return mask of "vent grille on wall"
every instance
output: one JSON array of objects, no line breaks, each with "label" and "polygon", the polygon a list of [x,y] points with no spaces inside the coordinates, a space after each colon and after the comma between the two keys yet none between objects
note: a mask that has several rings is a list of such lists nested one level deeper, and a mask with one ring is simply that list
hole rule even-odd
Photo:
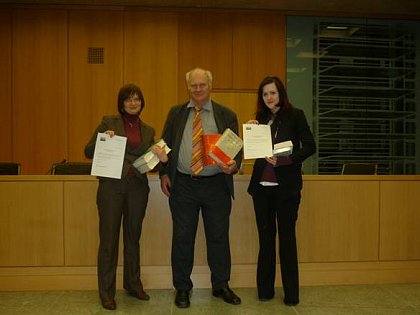
[{"label": "vent grille on wall", "polygon": [[88,64],[103,64],[104,62],[104,48],[102,47],[88,47]]}]

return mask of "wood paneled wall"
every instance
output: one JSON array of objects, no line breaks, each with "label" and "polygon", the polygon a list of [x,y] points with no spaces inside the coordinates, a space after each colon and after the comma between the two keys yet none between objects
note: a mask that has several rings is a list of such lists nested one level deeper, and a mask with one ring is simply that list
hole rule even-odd
[{"label": "wood paneled wall", "polygon": [[[90,138],[95,127],[100,121],[103,115],[116,113],[117,95],[118,89],[123,85],[123,13],[119,11],[93,11],[70,11],[68,16],[69,80],[69,97],[68,102],[69,114],[68,118],[69,124],[68,130],[69,142],[69,156],[58,157],[57,161],[63,158],[75,161],[80,161],[84,159],[83,148]],[[88,63],[88,48],[103,48],[103,63]]]},{"label": "wood paneled wall", "polygon": [[0,132],[1,136],[0,145],[0,161],[8,161],[12,160],[12,121],[11,76],[12,67],[11,66],[11,37],[12,39],[11,10],[0,11],[0,90]]},{"label": "wood paneled wall", "polygon": [[[416,198],[420,190],[420,182],[410,183],[405,182],[398,185],[394,182],[388,181],[381,184],[381,192],[384,196],[380,200],[380,208],[384,209],[383,213],[380,217],[380,226],[387,226],[387,232],[381,232],[379,235],[379,241],[388,245],[380,250],[379,254],[380,260],[393,260],[391,259],[402,260],[406,259],[413,260],[420,260],[419,255],[413,254],[413,250],[420,247],[420,240],[416,238],[419,234],[419,224],[420,220],[419,203]],[[397,200],[392,196],[398,195],[401,197]]]},{"label": "wood paneled wall", "polygon": [[338,181],[305,181],[304,196],[299,212],[300,218],[305,218],[299,221],[298,236],[301,248],[305,248],[305,251],[301,251],[299,256],[300,262],[357,261],[374,261],[378,259],[379,227],[380,210],[379,205],[380,187],[376,181],[362,181],[358,182],[337,180]]},{"label": "wood paneled wall", "polygon": [[178,15],[173,13],[156,13],[134,11],[125,13],[124,22],[124,82],[133,82],[137,83],[141,86],[145,99],[145,107],[142,113],[142,119],[152,125],[155,129],[158,137],[160,136],[169,106],[177,103],[178,95]]},{"label": "wood paneled wall", "polygon": [[[420,282],[420,236],[418,229],[420,218],[418,207],[420,200],[420,176],[305,175],[297,231],[301,285]],[[98,217],[95,199],[98,181],[92,176],[0,176],[0,290],[52,290],[97,289],[96,269],[98,240]],[[149,175],[149,182],[151,190],[141,238],[141,265],[142,279],[146,288],[172,288],[171,259],[172,222],[167,198],[160,190],[159,176]],[[247,191],[250,175],[235,175],[234,180],[236,197],[233,201],[230,222],[230,244],[232,259],[232,270],[231,285],[235,287],[255,287],[255,276],[259,245],[252,200]],[[206,255],[206,245],[203,226],[200,218],[195,251],[193,277],[195,287],[211,287]],[[122,238],[120,236],[118,282],[117,287],[122,288]],[[279,272],[275,284],[280,285]]]},{"label": "wood paneled wall", "polygon": [[12,127],[12,152],[13,160],[22,164],[22,173],[34,173],[43,174],[50,168],[50,161],[57,161],[67,156],[68,149],[68,126],[67,119],[68,113],[67,92],[68,88],[67,15],[66,11],[50,10],[17,10],[13,12],[12,31]]},{"label": "wood paneled wall", "polygon": [[[32,9],[16,8],[0,11],[0,61],[1,69],[0,100],[1,134],[6,136],[0,138],[0,160],[22,163],[22,174],[46,174],[53,163],[63,160],[84,161],[83,148],[103,115],[117,114],[117,92],[123,84],[131,82],[138,84],[142,88],[146,103],[142,119],[154,127],[159,138],[168,111],[171,106],[186,99],[185,72],[196,66],[211,69],[214,77],[214,99],[235,110],[243,123],[251,118],[255,110],[256,88],[264,76],[272,74],[285,78],[285,16],[279,13],[217,10],[181,10],[171,11],[124,9],[85,9],[76,7],[65,9]],[[88,48],[104,48],[103,64],[88,63]]]}]

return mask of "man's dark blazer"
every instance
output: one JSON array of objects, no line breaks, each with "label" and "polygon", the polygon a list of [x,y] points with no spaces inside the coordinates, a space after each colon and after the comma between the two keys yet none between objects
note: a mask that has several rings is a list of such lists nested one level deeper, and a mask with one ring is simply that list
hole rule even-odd
[{"label": "man's dark blazer", "polygon": [[[286,194],[296,194],[302,189],[302,162],[316,151],[316,144],[312,133],[302,110],[296,108],[292,108],[279,113],[273,124],[274,132],[276,136],[273,140],[273,144],[285,141],[291,140],[293,144],[293,152],[290,156],[293,163],[289,165],[281,165],[274,168],[277,180],[279,184],[280,191]],[[248,190],[252,196],[258,187],[266,163],[265,159],[257,159],[255,163]]]},{"label": "man's dark blazer", "polygon": [[[175,183],[176,172],[180,147],[183,134],[190,110],[187,106],[189,102],[183,104],[174,106],[169,111],[163,130],[162,137],[172,151],[168,154],[170,155],[168,163],[160,170],[160,176],[169,175],[172,185]],[[219,133],[221,134],[225,129],[229,128],[237,134],[238,134],[238,120],[236,114],[228,108],[211,100],[215,122]],[[232,198],[234,195],[233,180],[233,176],[225,174],[226,181]],[[235,158],[236,163],[238,170],[242,159],[242,151],[239,152]]]},{"label": "man's dark blazer", "polygon": [[[147,150],[150,146],[154,144],[154,140],[155,132],[153,128],[140,120],[141,144],[134,148],[129,148],[127,144],[123,165],[122,174],[121,178],[124,178],[127,174],[130,167],[133,162]],[[115,135],[122,136],[126,137],[123,118],[119,115],[113,115],[111,116],[104,116],[100,124],[99,124],[85,148],[85,156],[88,158],[93,158],[97,136],[98,133],[102,133],[108,130],[113,130],[115,133]],[[146,177],[146,174],[141,174],[137,169],[133,168],[135,172],[137,177]],[[100,178],[103,180],[111,180],[113,179],[107,178]]]}]

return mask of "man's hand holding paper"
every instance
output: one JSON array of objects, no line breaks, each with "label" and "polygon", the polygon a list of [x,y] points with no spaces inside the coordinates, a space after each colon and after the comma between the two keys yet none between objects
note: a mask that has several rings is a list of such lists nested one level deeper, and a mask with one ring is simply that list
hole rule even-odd
[{"label": "man's hand holding paper", "polygon": [[141,156],[133,162],[133,166],[138,169],[141,173],[145,173],[152,170],[160,161],[164,163],[168,160],[167,154],[172,150],[166,145],[166,142],[162,139],[161,139],[151,147]]},{"label": "man's hand holding paper", "polygon": [[152,152],[157,156],[162,163],[166,163],[168,160],[167,152],[168,154],[169,152],[168,148],[166,144],[166,143],[162,145],[160,145],[156,144],[151,147]]}]

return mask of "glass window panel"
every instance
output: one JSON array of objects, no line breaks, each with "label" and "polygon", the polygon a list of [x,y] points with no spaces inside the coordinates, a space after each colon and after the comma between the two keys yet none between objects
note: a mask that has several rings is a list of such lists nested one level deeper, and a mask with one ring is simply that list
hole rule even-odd
[{"label": "glass window panel", "polygon": [[344,163],[377,163],[377,174],[416,174],[420,172],[420,157],[416,157],[416,149],[419,145],[419,81],[420,61],[419,22],[413,21],[311,17],[294,17],[287,17],[287,86],[289,97],[294,105],[304,110],[312,127],[318,146],[318,153],[304,163],[304,173],[309,174],[340,174]]}]

